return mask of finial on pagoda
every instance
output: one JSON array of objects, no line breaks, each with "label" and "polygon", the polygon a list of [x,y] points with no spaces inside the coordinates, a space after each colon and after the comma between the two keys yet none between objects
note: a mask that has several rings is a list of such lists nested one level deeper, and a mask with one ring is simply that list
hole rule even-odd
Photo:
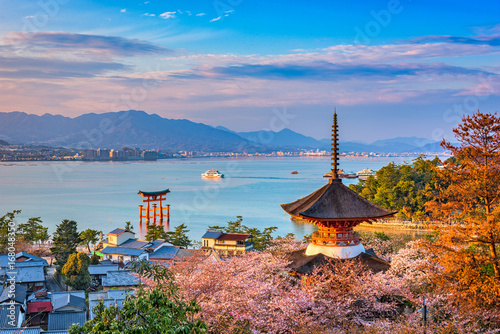
[{"label": "finial on pagoda", "polygon": [[334,110],[333,120],[332,131],[332,139],[331,158],[332,162],[331,165],[332,167],[331,172],[332,170],[332,175],[331,182],[341,182],[341,179],[339,178],[338,171],[338,148],[339,150],[338,141],[338,129],[337,118],[336,107]]}]

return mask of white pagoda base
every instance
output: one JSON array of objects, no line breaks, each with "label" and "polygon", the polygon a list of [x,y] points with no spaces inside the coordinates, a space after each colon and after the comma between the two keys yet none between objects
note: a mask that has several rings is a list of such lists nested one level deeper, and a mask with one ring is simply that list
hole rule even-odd
[{"label": "white pagoda base", "polygon": [[310,242],[306,250],[305,255],[309,256],[313,256],[318,254],[322,254],[329,257],[341,259],[353,258],[365,251],[364,246],[360,243],[354,246],[320,246]]}]

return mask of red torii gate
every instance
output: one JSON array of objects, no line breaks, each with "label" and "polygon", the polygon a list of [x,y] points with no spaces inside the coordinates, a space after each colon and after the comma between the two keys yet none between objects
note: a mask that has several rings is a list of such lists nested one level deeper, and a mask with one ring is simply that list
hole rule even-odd
[{"label": "red torii gate", "polygon": [[[140,191],[137,193],[144,197],[143,202],[147,203],[146,208],[142,207],[145,205],[139,205],[140,213],[139,217],[140,219],[140,225],[142,225],[143,219],[146,219],[146,225],[152,224],[156,226],[157,218],[159,218],[159,226],[163,225],[164,217],[168,218],[167,219],[166,224],[167,228],[169,227],[170,217],[170,205],[168,204],[163,205],[163,201],[166,201],[165,195],[170,192],[168,189],[162,191],[150,192]],[[167,210],[165,215],[164,210]]]}]

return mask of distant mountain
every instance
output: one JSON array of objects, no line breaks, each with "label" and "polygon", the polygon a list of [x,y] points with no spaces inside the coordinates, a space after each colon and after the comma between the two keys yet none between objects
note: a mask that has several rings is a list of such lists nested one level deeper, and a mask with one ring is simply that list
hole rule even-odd
[{"label": "distant mountain", "polygon": [[[91,113],[72,118],[57,115],[45,114],[41,116],[32,115],[21,112],[0,113],[0,140],[11,143],[42,144],[78,148],[106,148],[139,147],[143,149],[160,149],[174,151],[184,150],[189,151],[204,151],[208,152],[225,151],[268,152],[272,150],[317,149],[329,151],[331,148],[330,139],[319,140],[285,129],[278,132],[268,131],[236,132],[221,126],[215,127],[182,119],[166,119],[154,114],[148,114],[143,111],[132,110],[100,114]],[[370,144],[358,142],[340,141],[340,152],[376,152],[380,153],[425,152],[443,152],[438,142],[423,138],[411,137],[400,137],[376,141]]]},{"label": "distant mountain", "polygon": [[268,131],[263,130],[252,132],[238,132],[237,134],[243,138],[253,142],[262,144],[274,147],[295,149],[299,148],[304,149],[315,149],[320,148],[322,144],[317,140],[311,137],[305,136],[288,129],[284,129],[278,132]]},{"label": "distant mountain", "polygon": [[3,140],[0,140],[0,146],[8,146],[11,145],[7,142]]},{"label": "distant mountain", "polygon": [[148,149],[189,150],[206,151],[236,151],[243,148],[250,151],[260,148],[256,144],[248,141],[235,134],[217,129],[207,125],[186,120],[165,119],[157,115],[151,115],[141,111],[132,110],[112,113],[96,114],[86,114],[73,118],[47,114],[40,116],[18,112],[6,113],[0,113],[0,137],[12,142],[25,143],[39,143],[80,148],[120,148],[124,146]]}]

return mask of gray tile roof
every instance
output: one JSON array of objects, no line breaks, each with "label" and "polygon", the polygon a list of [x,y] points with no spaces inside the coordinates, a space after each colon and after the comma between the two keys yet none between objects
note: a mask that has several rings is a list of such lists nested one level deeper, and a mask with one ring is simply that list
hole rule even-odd
[{"label": "gray tile roof", "polygon": [[128,239],[128,240],[120,244],[119,247],[122,247],[136,249],[141,249],[146,246],[150,245],[151,243],[146,241],[142,241],[134,239]]},{"label": "gray tile roof", "polygon": [[[0,334],[38,334],[42,333],[42,329],[39,327],[27,327],[25,328],[20,328],[4,329],[0,329]],[[49,332],[43,332],[45,334]]]},{"label": "gray tile roof", "polygon": [[127,270],[119,270],[117,271],[110,271],[107,275],[102,278],[102,286],[107,287],[112,287],[117,286],[115,287],[126,286],[135,286],[139,284],[139,279],[137,275]]},{"label": "gray tile roof", "polygon": [[11,300],[11,299],[16,301],[17,302],[22,304],[26,301],[27,293],[26,294],[27,289],[26,287],[22,285],[17,284],[16,283],[15,288],[12,292],[14,295],[13,299],[9,297],[9,293],[11,290],[9,289],[9,285],[6,285],[6,286],[3,290],[0,296],[0,303],[2,303]]},{"label": "gray tile roof", "polygon": [[78,297],[74,295],[70,294],[65,294],[67,295],[57,296],[52,300],[53,306],[53,311],[56,311],[62,308],[67,306],[71,306],[80,309],[84,311],[86,310],[86,305],[85,298]]},{"label": "gray tile roof", "polygon": [[83,325],[87,322],[86,312],[50,312],[48,318],[48,330],[66,330],[70,327],[75,324]]},{"label": "gray tile roof", "polygon": [[138,256],[144,252],[144,250],[140,249],[125,248],[119,247],[110,247],[108,246],[101,251],[102,254],[108,254],[132,256]]},{"label": "gray tile roof", "polygon": [[98,264],[100,265],[89,265],[89,268],[88,268],[90,275],[104,275],[109,271],[114,271],[119,269],[119,268],[118,264],[106,265]]},{"label": "gray tile roof", "polygon": [[[14,319],[7,317],[12,315],[10,314],[11,310],[7,309],[11,306],[9,305],[0,305],[0,328],[14,328],[18,326],[19,317],[21,316],[21,309],[20,305],[16,304],[14,304],[15,311],[14,312]],[[13,321],[15,324],[13,327],[10,323]]]},{"label": "gray tile roof", "polygon": [[176,255],[179,249],[179,247],[173,246],[163,246],[156,251],[152,253],[149,255],[149,259],[165,260],[169,259],[173,259]]},{"label": "gray tile roof", "polygon": [[[43,266],[39,265],[35,266],[16,266],[15,270],[11,271],[7,268],[0,269],[0,275],[7,275],[10,277],[15,277],[17,283],[22,283],[41,282],[45,281],[45,276]],[[16,274],[9,275],[12,272]]]},{"label": "gray tile roof", "polygon": [[[38,266],[36,265],[48,266],[48,264],[46,260],[42,258],[26,253],[22,252],[16,254],[16,259],[24,255],[24,256],[29,257],[29,260],[21,261],[16,261],[16,266]],[[0,266],[3,267],[8,267],[9,263],[8,255],[6,254],[0,254]]]},{"label": "gray tile roof", "polygon": [[121,228],[117,228],[113,230],[110,232],[106,234],[110,235],[108,234],[115,235],[119,235],[125,232],[129,232],[134,233],[134,232],[126,230],[126,229]]},{"label": "gray tile roof", "polygon": [[207,239],[215,239],[219,237],[222,233],[223,232],[217,231],[207,231],[202,237],[202,238]]}]

